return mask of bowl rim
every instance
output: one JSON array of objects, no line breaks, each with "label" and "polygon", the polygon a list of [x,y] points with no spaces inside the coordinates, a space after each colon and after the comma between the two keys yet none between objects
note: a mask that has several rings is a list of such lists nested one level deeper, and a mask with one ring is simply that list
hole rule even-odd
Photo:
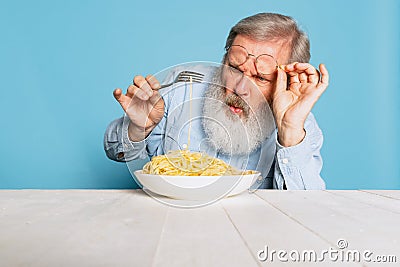
[{"label": "bowl rim", "polygon": [[261,172],[255,170],[251,170],[255,172],[256,173],[250,174],[245,174],[227,175],[186,175],[188,176],[182,175],[174,175],[156,174],[149,174],[143,173],[143,170],[141,169],[134,171],[135,176],[137,173],[141,175],[148,176],[170,177],[181,178],[205,178],[225,177],[236,177],[240,176],[247,177],[257,175],[261,175]]}]

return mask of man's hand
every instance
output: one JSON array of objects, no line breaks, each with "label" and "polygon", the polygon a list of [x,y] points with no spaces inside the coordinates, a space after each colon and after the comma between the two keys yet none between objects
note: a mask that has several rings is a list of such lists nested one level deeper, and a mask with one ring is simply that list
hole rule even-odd
[{"label": "man's hand", "polygon": [[130,119],[129,130],[129,137],[131,141],[141,141],[147,136],[162,119],[164,112],[164,102],[157,90],[160,88],[160,84],[154,76],[149,75],[145,78],[142,76],[134,76],[133,84],[128,87],[125,95],[120,88],[115,89],[113,93],[115,98],[120,104],[123,109]]},{"label": "man's hand", "polygon": [[[302,141],[305,136],[304,123],[312,108],[322,94],[327,88],[329,80],[329,74],[324,64],[319,64],[320,74],[314,67],[308,63],[292,63],[292,64],[280,66],[278,70],[275,92],[274,91],[272,106],[278,130],[278,139],[281,145],[287,147],[296,145]],[[289,75],[289,86],[287,81]]]}]

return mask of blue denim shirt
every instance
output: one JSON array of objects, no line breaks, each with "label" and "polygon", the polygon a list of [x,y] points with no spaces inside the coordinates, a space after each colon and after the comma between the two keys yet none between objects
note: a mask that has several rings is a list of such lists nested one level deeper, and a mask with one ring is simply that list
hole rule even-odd
[{"label": "blue denim shirt", "polygon": [[[104,148],[107,156],[111,159],[117,161],[131,161],[137,159],[144,159],[165,153],[171,150],[176,150],[188,147],[192,151],[204,151],[210,155],[221,159],[233,166],[240,169],[248,169],[260,171],[263,179],[257,181],[252,188],[265,188],[284,189],[284,184],[288,190],[295,189],[325,189],[325,184],[320,175],[322,167],[322,160],[320,151],[323,141],[322,133],[313,115],[309,115],[305,123],[306,136],[298,145],[290,147],[282,147],[277,140],[277,129],[262,143],[260,147],[248,155],[226,155],[214,150],[208,140],[201,123],[202,99],[208,83],[192,83],[192,97],[190,97],[189,84],[178,83],[159,91],[165,102],[165,113],[163,118],[145,140],[138,142],[129,141],[128,132],[129,119],[125,116],[111,122],[106,130],[104,138]],[[206,73],[204,80],[209,80],[211,76],[210,70],[192,66],[190,70]],[[178,66],[167,77],[165,82],[171,81],[182,69]],[[190,144],[188,144],[189,126],[190,128]],[[192,103],[190,108],[190,98]]]}]

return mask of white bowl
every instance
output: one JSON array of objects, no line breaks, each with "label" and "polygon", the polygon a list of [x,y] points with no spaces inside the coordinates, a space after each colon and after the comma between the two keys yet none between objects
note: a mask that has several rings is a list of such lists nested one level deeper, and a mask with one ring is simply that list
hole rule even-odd
[{"label": "white bowl", "polygon": [[215,200],[220,198],[239,194],[250,188],[250,187],[260,175],[259,171],[253,174],[243,175],[217,176],[179,176],[159,175],[145,174],[140,170],[136,170],[134,174],[144,190],[149,190],[154,193],[176,199],[193,200]]}]

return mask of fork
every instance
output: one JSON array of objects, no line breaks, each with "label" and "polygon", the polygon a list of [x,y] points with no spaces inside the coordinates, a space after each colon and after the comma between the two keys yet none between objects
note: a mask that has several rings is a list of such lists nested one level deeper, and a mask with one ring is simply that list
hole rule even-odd
[{"label": "fork", "polygon": [[174,80],[173,82],[166,84],[161,85],[159,89],[161,89],[169,86],[175,83],[182,82],[188,82],[201,83],[203,79],[204,75],[204,74],[196,72],[190,71],[181,71]]}]

